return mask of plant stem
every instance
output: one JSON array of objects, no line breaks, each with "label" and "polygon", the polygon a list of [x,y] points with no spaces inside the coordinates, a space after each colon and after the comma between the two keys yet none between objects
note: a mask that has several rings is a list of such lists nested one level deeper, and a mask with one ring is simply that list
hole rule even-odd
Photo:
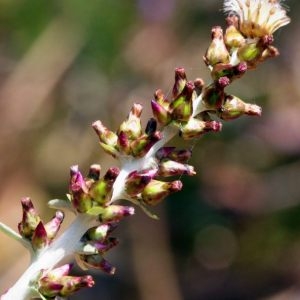
[{"label": "plant stem", "polygon": [[40,273],[41,270],[54,268],[61,260],[71,256],[78,248],[80,240],[84,233],[91,227],[95,225],[97,221],[95,217],[84,214],[79,214],[73,222],[60,237],[36,257],[36,258],[15,284],[9,289],[7,293],[2,296],[0,300],[25,300],[30,299],[33,295],[33,290],[30,285],[37,277]]}]

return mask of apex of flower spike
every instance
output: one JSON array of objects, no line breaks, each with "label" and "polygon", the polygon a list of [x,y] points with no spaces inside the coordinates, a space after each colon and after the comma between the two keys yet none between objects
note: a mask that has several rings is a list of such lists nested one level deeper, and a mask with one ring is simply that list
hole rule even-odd
[{"label": "apex of flower spike", "polygon": [[290,18],[286,14],[286,10],[281,4],[282,0],[224,0],[224,12],[228,14],[234,14],[238,16],[239,20],[239,28],[238,28],[243,35],[248,38],[260,38],[271,35],[279,28],[286,25],[290,22]]}]

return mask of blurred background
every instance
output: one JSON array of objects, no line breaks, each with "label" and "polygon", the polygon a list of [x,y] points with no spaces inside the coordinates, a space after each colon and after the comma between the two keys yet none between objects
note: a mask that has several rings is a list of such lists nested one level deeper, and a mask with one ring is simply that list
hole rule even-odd
[{"label": "blurred background", "polygon": [[[176,139],[173,144],[195,148],[191,162],[198,172],[194,178],[184,178],[184,190],[172,196],[154,210],[160,217],[160,222],[150,219],[138,209],[136,216],[123,221],[114,235],[120,239],[120,245],[109,253],[108,260],[117,267],[117,275],[110,277],[99,272],[92,272],[97,283],[95,288],[82,291],[69,299],[176,300],[227,300],[252,299],[271,300],[300,299],[300,88],[300,72],[299,1],[285,1],[290,8],[291,24],[276,32],[276,43],[282,55],[265,63],[229,87],[229,91],[247,101],[263,106],[262,118],[244,118],[225,124],[221,133],[207,135],[195,142],[184,143]],[[209,78],[202,57],[210,41],[210,28],[215,25],[224,25],[221,0],[178,0],[92,1],[72,0],[54,1],[38,0],[0,0],[0,179],[0,220],[16,229],[21,217],[20,197],[30,196],[43,218],[48,221],[54,213],[46,207],[48,199],[64,198],[68,189],[69,167],[76,163],[84,173],[92,163],[101,163],[103,171],[117,162],[104,154],[90,125],[94,120],[101,119],[110,129],[115,129],[126,116],[133,102],[144,104],[143,120],[144,124],[151,113],[149,103],[155,90],[161,87],[166,94],[172,89],[174,67],[183,66],[190,80],[200,76],[207,82]],[[29,257],[22,247],[0,232],[0,283],[1,293],[16,281],[28,263]],[[64,227],[72,221],[72,216],[67,216]],[[84,274],[76,267],[75,274]]]}]

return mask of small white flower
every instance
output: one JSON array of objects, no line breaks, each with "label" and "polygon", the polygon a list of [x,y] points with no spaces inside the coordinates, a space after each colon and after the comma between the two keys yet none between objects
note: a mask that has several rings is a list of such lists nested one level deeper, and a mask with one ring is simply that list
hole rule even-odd
[{"label": "small white flower", "polygon": [[247,37],[252,38],[258,38],[262,37],[266,35],[272,35],[276,30],[290,22],[290,18],[286,15],[286,11],[281,4],[282,0],[224,0],[224,12],[230,14],[232,13],[237,15],[239,18],[239,29],[242,34]]}]

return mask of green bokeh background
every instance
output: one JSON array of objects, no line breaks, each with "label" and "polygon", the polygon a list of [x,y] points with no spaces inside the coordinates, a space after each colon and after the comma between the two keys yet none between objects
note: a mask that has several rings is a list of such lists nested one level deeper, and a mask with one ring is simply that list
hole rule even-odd
[{"label": "green bokeh background", "polygon": [[[262,118],[244,118],[224,124],[222,133],[207,135],[197,141],[185,143],[177,138],[172,144],[193,148],[193,157],[190,162],[197,169],[197,176],[184,179],[184,191],[171,196],[155,210],[162,220],[154,222],[138,210],[137,215],[123,222],[115,234],[121,240],[120,245],[109,253],[108,260],[118,267],[114,277],[92,271],[97,283],[95,288],[81,291],[70,299],[102,299],[224,300],[265,299],[300,299],[300,159],[300,123],[299,20],[297,14],[300,8],[298,0],[286,1],[293,23],[275,33],[275,43],[282,55],[265,63],[230,86],[228,90],[246,101],[263,106]],[[202,57],[209,43],[211,26],[225,24],[221,10],[222,1],[138,0],[134,1],[98,0],[90,1],[0,0],[0,179],[0,220],[15,228],[21,217],[20,196],[30,196],[43,217],[47,220],[54,214],[45,208],[48,199],[65,197],[68,187],[69,166],[77,163],[84,173],[92,163],[101,163],[103,170],[118,163],[103,153],[90,126],[94,120],[101,119],[108,127],[115,129],[126,116],[133,102],[142,103],[144,107],[143,118],[144,125],[151,114],[149,103],[155,90],[161,88],[167,94],[172,88],[174,67],[181,66],[185,67],[189,80],[200,76],[207,82],[209,78]],[[24,250],[1,234],[0,242],[1,250],[0,282],[1,292],[8,288],[25,268],[28,258]],[[67,216],[65,227],[72,220],[72,216]],[[74,273],[86,274],[75,267]]]}]

